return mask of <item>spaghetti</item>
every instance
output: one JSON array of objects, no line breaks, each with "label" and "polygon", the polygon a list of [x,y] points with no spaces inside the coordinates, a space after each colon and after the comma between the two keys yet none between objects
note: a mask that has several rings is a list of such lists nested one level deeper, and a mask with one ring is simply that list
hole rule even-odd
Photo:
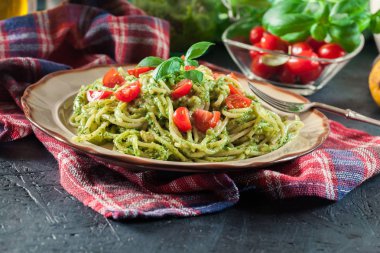
[{"label": "spaghetti", "polygon": [[[146,70],[142,73],[126,71],[121,68],[114,70],[112,77],[122,77],[122,81],[108,86],[106,78],[100,79],[89,85],[82,86],[74,101],[73,112],[69,122],[77,128],[77,135],[74,139],[79,142],[87,141],[100,145],[108,142],[112,142],[116,151],[131,155],[162,160],[204,162],[218,162],[242,159],[263,155],[279,148],[296,136],[304,124],[298,119],[292,120],[283,117],[263,107],[257,98],[245,93],[241,88],[238,81],[234,76],[217,74],[205,66],[201,65],[192,69],[200,72],[204,75],[201,81],[190,81],[191,85],[189,92],[187,86],[176,87],[185,79],[186,66],[182,66],[178,73],[159,80],[155,79],[153,68]],[[185,113],[177,113],[180,107]],[[178,93],[173,100],[173,92]],[[90,96],[97,92],[95,98]],[[185,122],[188,129],[183,128]],[[233,100],[234,96],[241,99]]]}]

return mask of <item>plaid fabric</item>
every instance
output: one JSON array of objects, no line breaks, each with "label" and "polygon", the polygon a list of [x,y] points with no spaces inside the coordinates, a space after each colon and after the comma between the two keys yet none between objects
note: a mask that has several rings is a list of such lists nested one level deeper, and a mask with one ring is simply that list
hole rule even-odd
[{"label": "plaid fabric", "polygon": [[219,211],[237,203],[241,191],[255,190],[263,192],[274,198],[285,198],[303,196],[314,196],[334,200],[339,200],[356,187],[379,171],[379,151],[380,137],[374,137],[360,131],[346,128],[335,122],[330,122],[331,135],[321,148],[294,161],[276,165],[270,168],[243,173],[223,174],[204,174],[174,173],[150,171],[136,173],[124,168],[105,163],[95,157],[80,154],[31,126],[25,118],[20,108],[20,97],[27,86],[47,74],[58,70],[87,65],[116,62],[122,63],[136,61],[147,55],[168,56],[168,24],[161,20],[139,14],[144,14],[126,3],[121,8],[111,7],[122,11],[126,15],[116,17],[100,9],[76,5],[66,5],[50,11],[11,19],[0,22],[0,141],[9,141],[24,137],[33,132],[58,161],[61,183],[66,190],[80,201],[107,217],[118,218],[177,216],[192,216]]}]

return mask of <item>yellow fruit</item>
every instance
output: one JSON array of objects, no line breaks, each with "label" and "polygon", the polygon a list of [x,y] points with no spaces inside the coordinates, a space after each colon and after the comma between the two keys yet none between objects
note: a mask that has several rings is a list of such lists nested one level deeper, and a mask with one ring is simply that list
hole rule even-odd
[{"label": "yellow fruit", "polygon": [[369,76],[369,86],[370,92],[376,104],[380,106],[380,60],[378,60],[373,66]]},{"label": "yellow fruit", "polygon": [[15,16],[24,15],[28,13],[28,0],[0,0],[0,19],[10,18],[11,17]]}]

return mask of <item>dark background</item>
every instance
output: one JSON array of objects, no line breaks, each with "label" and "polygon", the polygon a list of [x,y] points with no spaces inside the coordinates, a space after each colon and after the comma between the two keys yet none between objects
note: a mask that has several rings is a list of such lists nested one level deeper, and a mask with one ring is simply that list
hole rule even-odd
[{"label": "dark background", "polygon": [[[380,252],[380,226],[379,222],[380,208],[380,177],[375,177],[350,193],[342,200],[336,203],[314,198],[271,201],[264,196],[254,192],[244,193],[236,206],[219,213],[192,218],[148,220],[137,220],[118,222],[106,219],[83,205],[63,190],[59,183],[59,174],[57,162],[33,136],[18,141],[7,143],[0,143],[0,252],[237,252]],[[348,107],[361,113],[380,119],[380,109],[371,99],[368,88],[368,76],[373,61],[378,54],[373,42],[369,41],[363,51],[354,59],[321,91],[309,98],[314,101],[324,102],[344,108]],[[218,44],[203,59],[228,68],[237,69],[223,46]],[[334,116],[328,116],[350,127],[361,129],[379,136],[380,128]]]}]

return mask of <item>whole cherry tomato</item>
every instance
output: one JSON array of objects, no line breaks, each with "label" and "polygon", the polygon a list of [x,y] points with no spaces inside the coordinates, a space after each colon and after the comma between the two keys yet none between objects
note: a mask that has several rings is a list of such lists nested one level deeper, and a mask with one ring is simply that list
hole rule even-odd
[{"label": "whole cherry tomato", "polygon": [[192,116],[194,121],[195,127],[202,132],[206,132],[209,128],[214,128],[220,120],[221,114],[219,111],[213,111],[212,113],[208,111],[200,109],[197,109],[193,114]]},{"label": "whole cherry tomato", "polygon": [[174,123],[181,132],[186,132],[192,129],[191,123],[190,121],[189,110],[185,107],[178,107],[173,114],[173,121]]},{"label": "whole cherry tomato", "polygon": [[139,94],[141,89],[140,87],[140,83],[137,81],[135,82],[130,84],[130,85],[122,87],[115,92],[115,96],[117,100],[124,102],[130,102],[136,98],[137,98]]},{"label": "whole cherry tomato", "polygon": [[[298,57],[290,57],[290,58],[286,64],[288,68],[293,74],[298,75],[312,71],[317,69],[320,67],[320,63],[316,60],[306,59]],[[317,54],[314,53],[309,51],[306,51],[302,53],[297,56],[302,56],[310,58],[318,58]]]},{"label": "whole cherry tomato", "polygon": [[276,36],[269,33],[265,32],[262,37],[260,42],[263,49],[272,50],[277,50],[282,51],[286,53],[288,52],[288,43],[284,41],[280,38]]},{"label": "whole cherry tomato", "polygon": [[310,45],[314,52],[318,52],[319,48],[325,44],[325,42],[323,41],[318,41],[311,37],[309,37],[306,41],[306,43]]},{"label": "whole cherry tomato", "polygon": [[260,42],[261,38],[262,38],[265,31],[263,27],[262,26],[258,26],[254,28],[250,31],[250,41],[252,44],[256,44],[256,43]]},{"label": "whole cherry tomato", "polygon": [[296,82],[297,76],[293,73],[292,72],[289,68],[287,64],[285,64],[282,68],[280,74],[279,73],[279,78],[280,82],[290,84],[294,84]]},{"label": "whole cherry tomato", "polygon": [[320,58],[333,59],[341,57],[345,55],[346,54],[343,48],[337,44],[333,43],[329,43],[320,47],[318,51],[318,54]]},{"label": "whole cherry tomato", "polygon": [[120,85],[124,83],[125,81],[121,74],[114,68],[112,68],[104,75],[103,80],[103,85],[107,87],[113,88],[116,85]]},{"label": "whole cherry tomato", "polygon": [[179,83],[175,85],[171,94],[172,99],[177,99],[186,95],[190,92],[193,84],[191,80],[187,79],[184,79],[179,82]]},{"label": "whole cherry tomato", "polygon": [[308,44],[304,42],[300,42],[293,44],[291,47],[291,53],[294,55],[298,55],[303,53],[304,52],[308,51],[312,52],[313,51],[312,47]]},{"label": "whole cherry tomato", "polygon": [[300,74],[299,73],[300,82],[303,84],[307,84],[311,82],[316,80],[321,75],[323,68],[323,67],[319,65],[317,68],[314,68],[308,71],[304,72]]},{"label": "whole cherry tomato", "polygon": [[229,95],[226,99],[226,104],[229,109],[245,108],[250,106],[252,102],[252,100],[242,95],[238,94],[232,94],[234,95]]},{"label": "whole cherry tomato", "polygon": [[256,57],[255,57],[252,63],[251,68],[252,72],[256,75],[263,78],[267,79],[271,77],[278,72],[278,67],[272,66],[270,66],[264,63],[264,55],[260,55]]},{"label": "whole cherry tomato", "polygon": [[[252,59],[253,59],[257,56],[262,54],[262,52],[255,50],[250,50],[249,53]],[[258,43],[254,44],[255,47],[257,47],[261,48],[261,43]]]}]

